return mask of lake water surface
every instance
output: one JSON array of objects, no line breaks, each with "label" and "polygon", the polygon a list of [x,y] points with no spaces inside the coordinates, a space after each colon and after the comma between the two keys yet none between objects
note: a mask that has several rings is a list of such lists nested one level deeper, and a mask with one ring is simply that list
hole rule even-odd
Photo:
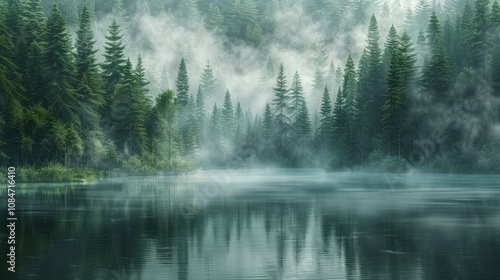
[{"label": "lake water surface", "polygon": [[[3,261],[1,279],[96,279],[114,280],[137,279],[457,279],[500,279],[500,176],[476,175],[328,173],[315,169],[272,169],[268,170],[202,171],[184,177],[130,177],[83,184],[17,184],[16,275],[7,271],[7,264]],[[2,227],[2,259],[7,253],[5,231]],[[6,192],[4,187],[0,199],[6,205]],[[6,222],[6,211],[1,211],[0,219]]]}]

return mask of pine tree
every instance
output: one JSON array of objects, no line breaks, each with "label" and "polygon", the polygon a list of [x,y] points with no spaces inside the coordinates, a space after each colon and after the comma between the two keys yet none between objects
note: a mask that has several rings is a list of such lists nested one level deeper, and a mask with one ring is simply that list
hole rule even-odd
[{"label": "pine tree", "polygon": [[115,102],[112,109],[115,142],[119,148],[128,156],[137,155],[143,155],[147,148],[147,136],[145,124],[147,113],[147,103],[139,89],[138,90],[137,80],[134,74],[132,63],[128,59],[123,72],[123,79],[121,83],[117,85]]},{"label": "pine tree", "polygon": [[415,8],[415,13],[417,22],[422,23],[422,22],[426,22],[428,20],[431,9],[429,2],[426,0],[419,0]]},{"label": "pine tree", "polygon": [[209,8],[210,18],[209,16],[208,21],[206,25],[207,29],[208,30],[214,33],[220,33],[224,30],[223,29],[224,18],[220,11],[218,6],[213,3],[210,3]]},{"label": "pine tree", "polygon": [[403,22],[404,22],[404,28],[406,29],[410,29],[415,23],[415,15],[411,7],[409,7],[406,11]]},{"label": "pine tree", "polygon": [[[359,94],[357,76],[354,61],[350,55],[345,66],[344,82],[342,92],[345,104],[343,108],[347,135],[345,136],[348,142],[347,149],[343,151],[353,160],[356,145],[355,138],[356,130],[364,125],[366,125],[373,130],[374,120],[370,118],[370,112],[358,112],[358,107],[366,108],[370,108],[369,105],[373,106],[372,103],[375,99],[366,93],[362,93],[365,95],[363,100],[364,104],[359,104]],[[371,89],[370,81],[369,77],[374,73],[369,71],[373,64],[371,64],[369,52],[367,54],[368,69],[367,90]],[[366,115],[365,120],[370,120],[369,124],[355,124],[359,113]],[[349,165],[351,162],[344,162]],[[376,135],[373,131],[371,135]],[[374,115],[372,111],[372,116]]]},{"label": "pine tree", "polygon": [[451,68],[450,64],[449,59],[446,54],[442,45],[440,36],[438,37],[432,51],[432,57],[429,63],[425,68],[423,74],[423,84],[424,88],[434,96],[436,100],[443,101],[447,97],[446,94],[451,86]]},{"label": "pine tree", "polygon": [[182,115],[182,110],[187,107],[189,96],[189,81],[187,69],[184,58],[182,58],[180,63],[179,68],[178,74],[176,82],[177,95],[176,102],[178,104]]},{"label": "pine tree", "polygon": [[322,147],[327,147],[331,144],[328,142],[329,138],[332,134],[331,127],[332,129],[332,118],[331,120],[332,108],[331,101],[327,86],[326,88],[325,86],[320,109],[320,123],[318,133],[318,141]]},{"label": "pine tree", "polygon": [[268,103],[266,103],[263,119],[263,127],[264,133],[263,131],[264,139],[270,139],[273,135],[274,128],[273,121],[273,117],[270,104]]},{"label": "pine tree", "polygon": [[223,129],[223,136],[227,139],[232,139],[232,138],[234,134],[234,110],[231,96],[228,89],[227,91],[226,89],[226,95],[225,93],[224,101],[221,113],[221,121]]},{"label": "pine tree", "polygon": [[243,115],[243,111],[240,103],[238,100],[235,112],[235,133],[234,140],[237,145],[239,144],[243,137],[243,120],[244,122]]},{"label": "pine tree", "polygon": [[427,35],[426,37],[426,41],[429,47],[431,48],[435,45],[436,39],[437,37],[442,38],[442,32],[441,25],[437,16],[435,12],[434,11],[432,15],[430,18],[428,26],[426,31]]},{"label": "pine tree", "polygon": [[[324,89],[325,83],[322,73],[319,68],[316,68],[316,69],[313,82],[313,87],[312,96],[314,97],[319,97],[323,89]],[[314,99],[317,100],[316,98]]]},{"label": "pine tree", "polygon": [[23,136],[23,109],[20,101],[24,99],[22,94],[24,91],[22,84],[22,77],[18,71],[18,67],[15,63],[14,58],[15,54],[11,31],[0,20],[0,112],[0,159],[10,158],[10,163],[15,164],[19,163],[21,148],[21,144]]},{"label": "pine tree", "polygon": [[476,0],[475,5],[475,9],[474,20],[476,24],[476,36],[474,39],[474,43],[476,46],[475,59],[474,59],[476,67],[485,66],[486,60],[486,56],[488,52],[489,46],[488,37],[488,32],[491,26],[491,21],[489,9],[490,1],[488,0]]},{"label": "pine tree", "polygon": [[384,114],[382,120],[383,129],[382,134],[383,138],[383,142],[387,147],[387,151],[391,154],[401,156],[402,128],[402,112],[403,102],[402,97],[404,94],[405,89],[404,80],[404,69],[402,69],[402,60],[401,53],[398,51],[391,56],[390,66],[387,81],[387,91],[385,104],[382,109]]},{"label": "pine tree", "polygon": [[217,86],[217,80],[214,73],[209,60],[207,60],[207,63],[204,68],[201,74],[200,80],[200,84],[201,90],[204,94],[207,100],[207,104],[212,104],[215,100],[214,96],[216,92]]},{"label": "pine tree", "polygon": [[348,154],[348,134],[347,119],[345,111],[344,95],[339,87],[339,89],[334,106],[332,119],[333,127],[333,150],[337,159],[336,163],[332,162],[333,165],[337,166],[345,164],[347,160]]},{"label": "pine tree", "polygon": [[205,127],[206,117],[205,100],[203,94],[201,87],[202,86],[199,86],[198,91],[196,98],[196,106],[198,117],[198,121],[200,125],[200,127]]},{"label": "pine tree", "polygon": [[298,113],[297,119],[295,123],[296,130],[296,134],[298,139],[305,139],[309,137],[312,132],[312,130],[310,118],[306,103],[304,100],[301,105],[300,109]]},{"label": "pine tree", "polygon": [[280,64],[278,75],[276,79],[276,85],[273,89],[274,94],[274,98],[272,103],[273,107],[273,113],[276,127],[277,145],[277,150],[278,154],[285,156],[286,151],[289,139],[289,134],[291,127],[291,120],[289,115],[290,109],[290,101],[289,90],[286,85],[286,77],[284,73],[284,68],[283,64]]},{"label": "pine tree", "polygon": [[399,37],[395,28],[392,24],[388,34],[383,55],[383,61],[387,68],[389,66],[392,55],[395,53],[398,47],[399,43]]},{"label": "pine tree", "polygon": [[73,54],[71,52],[71,39],[64,20],[56,3],[52,6],[51,13],[47,21],[45,42],[47,46],[45,50],[44,57],[47,64],[46,79],[47,84],[50,85],[46,100],[48,105],[52,108],[55,116],[64,123],[70,123],[80,127],[80,121],[77,113],[81,105],[80,97],[75,88],[77,81],[75,78],[76,73]]},{"label": "pine tree", "polygon": [[463,66],[466,67],[474,67],[478,65],[477,62],[479,50],[479,46],[477,42],[478,35],[476,22],[474,18],[474,12],[471,5],[469,1],[467,1],[461,18],[460,31],[461,31],[460,46],[462,48]]},{"label": "pine tree", "polygon": [[96,135],[100,129],[99,123],[100,117],[99,111],[100,107],[104,105],[103,93],[101,89],[102,83],[99,73],[98,67],[95,56],[97,50],[94,49],[94,34],[91,28],[90,15],[86,6],[83,6],[82,15],[80,19],[79,28],[77,32],[76,47],[76,77],[78,81],[77,90],[81,98],[82,106],[80,107],[79,114],[82,125],[81,129],[82,131],[84,154],[85,152],[84,162],[87,166],[90,164],[91,154],[94,154],[95,149],[94,144]]},{"label": "pine tree", "polygon": [[[40,0],[30,0],[23,3],[22,16],[22,25],[21,30],[22,34],[22,38],[20,46],[18,48],[18,59],[21,63],[20,62],[21,71],[26,72],[26,64],[28,60],[28,56],[29,50],[33,42],[37,41],[37,44],[41,44],[43,40],[44,26],[45,17],[43,9],[40,4]],[[29,79],[25,79],[25,83],[30,81]]]},{"label": "pine tree", "polygon": [[148,86],[150,84],[146,79],[146,75],[145,70],[143,64],[142,58],[139,54],[136,66],[134,70],[134,76],[136,80],[137,88],[138,91],[146,103],[148,108],[149,109],[152,102],[151,101],[148,96],[149,91]]},{"label": "pine tree", "polygon": [[497,0],[495,0],[493,4],[490,17],[491,19],[491,24],[494,30],[499,27],[500,27],[500,6]]},{"label": "pine tree", "polygon": [[339,85],[336,85],[335,83],[335,79],[336,69],[334,65],[333,60],[331,60],[330,63],[328,72],[326,81],[326,85],[330,88],[337,88],[335,87]]},{"label": "pine tree", "polygon": [[[367,102],[371,104],[367,113],[367,118],[370,122],[370,137],[373,137],[378,134],[381,128],[380,122],[382,114],[380,109],[383,103],[384,86],[385,84],[383,67],[382,62],[382,52],[379,45],[380,37],[377,21],[374,14],[371,19],[368,33],[367,48],[368,69],[367,76],[367,88],[369,91],[367,98]],[[346,98],[346,105],[349,119],[353,118],[351,107],[353,102],[349,100],[354,100],[358,90],[352,89],[346,90],[344,87],[343,92]],[[350,87],[354,88],[357,82],[351,82],[352,86]],[[355,74],[354,67],[352,67],[354,75]],[[353,74],[348,74],[350,78]]]},{"label": "pine tree", "polygon": [[111,13],[114,19],[114,22],[116,19],[120,25],[126,22],[127,14],[123,0],[114,0]]},{"label": "pine tree", "polygon": [[302,83],[298,71],[294,74],[293,78],[291,90],[290,94],[291,100],[291,109],[290,113],[293,124],[294,131],[295,130],[297,130],[298,120],[299,113],[302,107],[302,103],[304,103],[305,102],[303,94],[303,90]]},{"label": "pine tree", "polygon": [[192,153],[197,151],[199,143],[199,133],[200,127],[197,118],[196,106],[196,102],[193,95],[191,94],[188,101],[187,110],[187,130],[185,140],[184,142],[185,146],[185,151],[188,153]]},{"label": "pine tree", "polygon": [[101,67],[103,71],[102,76],[104,83],[103,87],[106,91],[105,100],[109,104],[113,101],[112,97],[114,93],[116,85],[121,82],[122,76],[126,61],[124,55],[124,51],[125,47],[122,43],[122,37],[120,28],[116,20],[114,18],[108,29],[108,36],[104,37],[106,38],[105,48],[104,61]]},{"label": "pine tree", "polygon": [[221,133],[222,127],[220,115],[220,112],[218,108],[216,102],[213,107],[212,113],[210,119],[209,129],[210,131],[210,137],[213,143],[219,146],[219,142],[222,136],[222,131]]}]

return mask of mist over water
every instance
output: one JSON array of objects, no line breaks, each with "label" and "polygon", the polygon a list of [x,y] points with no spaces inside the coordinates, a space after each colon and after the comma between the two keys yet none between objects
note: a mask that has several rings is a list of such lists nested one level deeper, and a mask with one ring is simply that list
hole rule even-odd
[{"label": "mist over water", "polygon": [[[500,232],[500,193],[497,176],[484,176],[417,175],[392,185],[382,174],[327,173],[316,169],[263,169],[258,170],[198,172],[192,176],[176,177],[125,178],[89,184],[36,184],[24,185],[19,194],[18,265],[20,279],[205,279],[385,279],[392,278],[415,279],[495,279],[499,277],[500,244],[497,238]],[[219,190],[209,186],[220,185]]]}]

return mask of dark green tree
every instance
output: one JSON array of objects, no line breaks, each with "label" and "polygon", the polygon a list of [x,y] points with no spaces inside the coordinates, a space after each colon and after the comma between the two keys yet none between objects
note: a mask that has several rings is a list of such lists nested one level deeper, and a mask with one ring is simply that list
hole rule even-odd
[{"label": "dark green tree", "polygon": [[96,148],[94,143],[100,131],[99,121],[100,119],[99,109],[104,105],[104,101],[101,81],[95,55],[97,51],[94,48],[95,43],[94,36],[91,26],[90,15],[85,5],[83,8],[76,40],[76,52],[75,56],[76,60],[76,66],[77,90],[81,99],[81,106],[79,109],[79,115],[81,122],[81,128],[84,151],[84,156],[83,161],[86,166],[90,165],[91,155],[95,153]]},{"label": "dark green tree", "polygon": [[77,93],[76,88],[77,81],[74,61],[74,57],[72,53],[71,38],[57,4],[54,4],[47,21],[45,41],[47,46],[45,50],[44,57],[47,66],[45,78],[48,85],[50,86],[46,95],[46,104],[52,108],[55,116],[65,123],[70,123],[79,128],[80,122],[78,115],[78,111],[81,106],[81,96]]},{"label": "dark green tree", "polygon": [[423,85],[426,90],[438,101],[446,100],[447,96],[447,92],[451,86],[451,65],[442,45],[440,36],[438,37],[432,50],[432,57],[428,65],[424,68],[423,75]]},{"label": "dark green tree", "polygon": [[114,137],[117,146],[127,157],[135,155],[142,155],[147,149],[147,136],[145,124],[147,113],[147,102],[138,88],[137,80],[134,74],[132,63],[127,59],[123,73],[123,78],[121,83],[117,85],[116,90],[115,103],[114,101],[112,109]]},{"label": "dark green tree", "polygon": [[227,91],[226,89],[223,106],[221,112],[221,121],[223,129],[222,134],[223,132],[223,136],[227,139],[232,139],[234,136],[234,109],[231,96],[228,89]]},{"label": "dark green tree", "polygon": [[274,126],[273,123],[273,117],[270,104],[268,103],[266,103],[265,109],[262,122],[263,129],[263,133],[264,139],[270,139],[273,135]]},{"label": "dark green tree", "polygon": [[298,113],[297,119],[295,123],[296,130],[295,131],[296,134],[298,139],[306,139],[311,136],[312,131],[312,127],[306,101],[303,101],[301,105],[300,109]]},{"label": "dark green tree", "polygon": [[278,75],[276,79],[276,85],[277,86],[273,87],[274,97],[272,104],[273,106],[273,113],[276,130],[276,147],[278,154],[285,156],[286,150],[289,143],[289,139],[291,128],[290,108],[290,101],[289,90],[286,85],[286,77],[284,73],[284,68],[283,64],[280,64]]},{"label": "dark green tree", "polygon": [[178,104],[180,111],[181,115],[183,113],[182,110],[186,108],[188,104],[189,94],[189,81],[187,69],[186,64],[184,58],[182,58],[179,67],[178,74],[176,82],[177,95],[176,99],[176,103]]},{"label": "dark green tree", "polygon": [[115,92],[116,85],[122,81],[122,77],[126,61],[124,54],[125,47],[122,43],[122,37],[120,27],[114,18],[108,29],[108,34],[106,37],[104,58],[104,62],[101,66],[102,70],[103,87],[106,92],[105,99],[106,105],[103,111],[103,118],[109,118],[109,109],[113,101],[113,96]]},{"label": "dark green tree", "polygon": [[318,131],[318,139],[319,144],[322,148],[326,148],[330,146],[329,140],[332,133],[332,108],[330,95],[326,86],[323,93],[322,100],[320,111],[320,123]]},{"label": "dark green tree", "polygon": [[302,107],[302,103],[304,103],[305,102],[303,94],[303,90],[302,83],[298,71],[294,74],[293,78],[292,85],[290,93],[291,101],[291,108],[290,113],[292,121],[294,125],[293,126],[294,130],[297,130],[297,126],[298,124],[297,122],[299,113]]},{"label": "dark green tree", "polygon": [[348,159],[348,135],[347,118],[345,110],[344,95],[339,87],[333,110],[332,122],[333,124],[333,150],[336,160],[332,164],[333,167],[337,167],[345,165]]},{"label": "dark green tree", "polygon": [[212,104],[215,100],[214,96],[216,92],[217,88],[217,80],[214,73],[209,60],[207,60],[207,63],[204,68],[201,74],[200,83],[201,90],[205,96],[207,103],[208,104]]}]

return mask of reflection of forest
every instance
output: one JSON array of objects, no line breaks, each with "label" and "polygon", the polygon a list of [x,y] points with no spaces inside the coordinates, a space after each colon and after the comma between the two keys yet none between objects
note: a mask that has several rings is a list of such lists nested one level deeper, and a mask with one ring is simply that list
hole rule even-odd
[{"label": "reflection of forest", "polygon": [[[499,227],[491,226],[499,205],[497,198],[456,202],[434,200],[415,207],[407,207],[392,195],[387,198],[385,207],[376,211],[367,210],[350,196],[337,192],[300,199],[290,199],[272,196],[257,198],[250,196],[221,196],[213,199],[206,208],[197,211],[189,218],[183,217],[180,204],[192,200],[195,186],[182,184],[159,182],[136,183],[131,182],[89,186],[72,186],[28,188],[19,192],[19,226],[17,230],[18,279],[148,279],[148,273],[152,275],[162,274],[168,279],[233,279],[252,276],[273,279],[322,279],[326,276],[356,279],[500,279],[499,256],[500,248]],[[366,196],[372,194],[360,193],[356,196]]]}]

